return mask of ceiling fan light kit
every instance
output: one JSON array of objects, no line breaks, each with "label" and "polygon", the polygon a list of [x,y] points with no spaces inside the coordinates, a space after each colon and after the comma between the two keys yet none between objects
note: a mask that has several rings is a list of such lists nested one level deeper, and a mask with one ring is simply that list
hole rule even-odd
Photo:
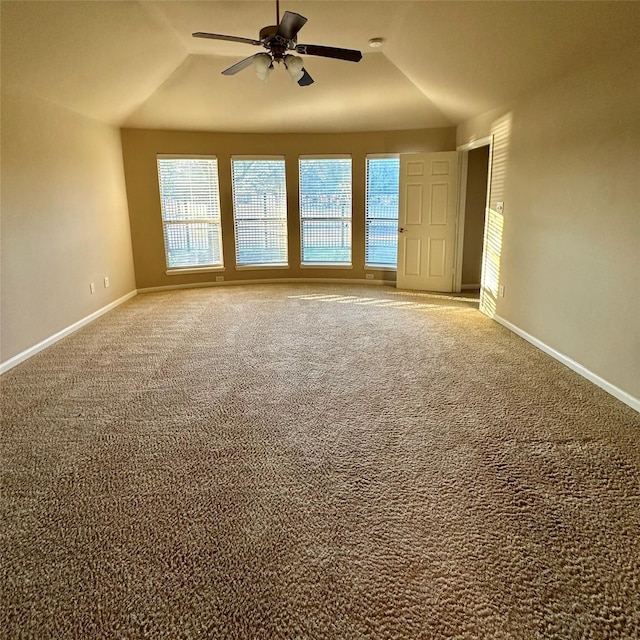
[{"label": "ceiling fan light kit", "polygon": [[274,67],[274,62],[283,64],[293,80],[301,86],[308,86],[314,82],[304,67],[304,61],[300,56],[292,55],[289,51],[306,55],[311,55],[355,62],[361,61],[362,55],[360,51],[319,45],[297,44],[297,34],[307,21],[305,17],[293,12],[286,11],[280,21],[279,16],[279,0],[276,0],[276,19],[279,24],[264,27],[260,30],[259,39],[253,40],[248,38],[202,32],[192,33],[193,37],[236,42],[264,47],[268,53],[259,53],[244,59],[222,71],[222,75],[233,75],[252,64],[259,78],[266,81]]}]

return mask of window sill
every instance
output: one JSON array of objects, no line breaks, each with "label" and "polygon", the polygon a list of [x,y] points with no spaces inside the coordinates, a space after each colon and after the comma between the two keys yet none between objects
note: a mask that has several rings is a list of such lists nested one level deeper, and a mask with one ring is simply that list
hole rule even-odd
[{"label": "window sill", "polygon": [[287,264],[251,264],[247,265],[236,265],[236,270],[256,270],[279,269],[288,269],[291,267]]},{"label": "window sill", "polygon": [[365,264],[365,270],[376,270],[393,272],[397,272],[397,266],[386,265],[374,264]]},{"label": "window sill", "polygon": [[208,267],[192,267],[178,268],[168,269],[165,271],[165,275],[170,276],[198,273],[214,272],[218,272],[225,271],[225,266],[210,266]]}]

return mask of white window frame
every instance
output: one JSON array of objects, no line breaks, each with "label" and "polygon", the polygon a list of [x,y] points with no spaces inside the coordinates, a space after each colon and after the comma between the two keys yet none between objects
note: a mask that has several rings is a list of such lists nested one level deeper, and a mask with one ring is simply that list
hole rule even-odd
[{"label": "white window frame", "polygon": [[[288,214],[287,205],[288,197],[286,177],[286,156],[282,155],[249,156],[241,155],[232,155],[231,160],[232,194],[236,264],[236,268],[240,270],[259,269],[288,268]],[[285,255],[285,260],[276,262],[239,262],[238,239],[239,235],[238,230],[238,220],[236,217],[236,193],[234,181],[234,161],[277,161],[283,163],[285,172],[284,179],[284,216],[277,218],[264,218],[272,220],[279,220],[283,223],[284,229]]]},{"label": "white window frame", "polygon": [[[370,269],[381,269],[393,271],[397,271],[397,249],[396,252],[396,260],[394,264],[375,263],[367,261],[369,245],[369,224],[371,220],[392,220],[389,218],[374,218],[369,216],[369,161],[380,159],[396,159],[399,164],[401,154],[393,153],[391,154],[367,154],[365,160],[365,268]],[[396,238],[397,240],[397,234],[399,210],[398,215],[395,220]]]},{"label": "white window frame", "polygon": [[[174,275],[212,271],[224,271],[224,260],[222,234],[223,232],[222,225],[220,199],[218,158],[214,155],[156,154],[156,162],[158,181],[158,189],[161,212],[161,220],[163,231],[164,249],[166,269],[166,275]],[[202,160],[215,161],[215,195],[214,202],[217,206],[218,218],[194,218],[169,220],[165,219],[165,203],[163,195],[163,188],[160,169],[161,160]],[[218,235],[220,261],[214,263],[183,266],[169,266],[169,245],[167,235],[167,223],[191,226],[206,224],[212,224],[218,227]]]},{"label": "white window frame", "polygon": [[[309,267],[332,268],[351,268],[353,259],[353,160],[351,154],[315,154],[311,155],[300,155],[298,161],[299,196],[300,238],[300,251],[301,267],[305,268]],[[302,195],[302,162],[306,160],[349,160],[350,164],[350,168],[349,217],[326,216],[328,217],[316,216],[303,217]],[[349,261],[335,261],[325,260],[313,261],[309,260],[305,261],[304,256],[305,247],[304,242],[304,222],[309,220],[314,221],[334,222],[339,221],[348,224],[349,230]]]}]

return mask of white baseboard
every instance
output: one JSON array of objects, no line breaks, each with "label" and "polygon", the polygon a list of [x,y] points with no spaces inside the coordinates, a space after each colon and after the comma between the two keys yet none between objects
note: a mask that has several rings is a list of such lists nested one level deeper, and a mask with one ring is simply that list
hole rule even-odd
[{"label": "white baseboard", "polygon": [[53,335],[37,344],[29,348],[6,361],[0,364],[0,374],[4,373],[29,358],[96,319],[106,313],[138,294],[136,290],[135,289],[113,302],[85,317]]},{"label": "white baseboard", "polygon": [[460,286],[462,290],[478,290],[482,287],[481,286],[480,284],[464,284]]},{"label": "white baseboard", "polygon": [[278,278],[276,279],[258,279],[195,283],[142,288],[137,290],[138,293],[145,293],[166,291],[180,289],[203,288],[232,285],[257,284],[276,284],[299,283],[318,284],[318,283],[341,284],[356,284],[377,285],[396,286],[395,280],[390,281],[384,280],[349,279],[337,278]]},{"label": "white baseboard", "polygon": [[598,386],[611,395],[615,397],[636,411],[640,413],[640,400],[610,383],[571,358],[559,352],[498,315],[490,316],[502,325],[574,371]]}]

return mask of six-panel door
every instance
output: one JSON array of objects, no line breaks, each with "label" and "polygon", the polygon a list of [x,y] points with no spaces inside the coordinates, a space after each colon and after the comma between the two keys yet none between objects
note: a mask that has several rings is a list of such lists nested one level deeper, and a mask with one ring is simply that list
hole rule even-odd
[{"label": "six-panel door", "polygon": [[397,288],[451,292],[454,285],[454,267],[459,181],[459,152],[440,152],[421,154],[401,154],[400,161],[399,221]]}]

